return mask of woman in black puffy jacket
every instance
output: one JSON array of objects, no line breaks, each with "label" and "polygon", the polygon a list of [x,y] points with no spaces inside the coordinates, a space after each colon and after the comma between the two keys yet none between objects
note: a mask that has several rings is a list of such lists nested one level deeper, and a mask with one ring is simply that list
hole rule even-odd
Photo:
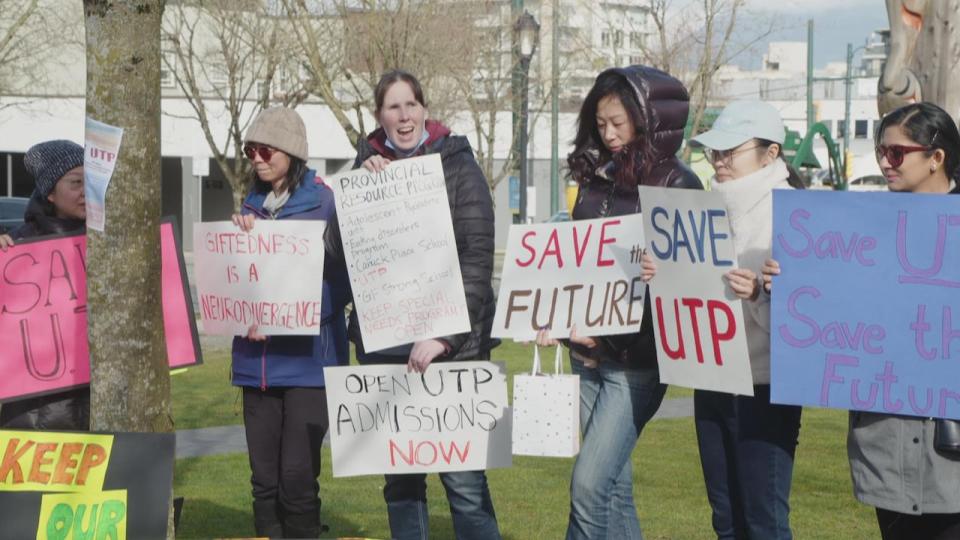
[{"label": "woman in black puffy jacket", "polygon": [[[633,484],[630,456],[644,425],[657,411],[667,388],[659,380],[650,304],[647,299],[640,330],[634,334],[577,338],[574,330],[569,341],[572,371],[580,376],[582,446],[575,463],[571,483],[571,507],[566,539],[642,538],[633,497]],[[644,66],[609,69],[600,74],[581,107],[574,151],[567,157],[571,175],[580,187],[572,215],[575,221],[641,212],[638,185],[703,189],[699,179],[675,156],[681,145],[688,112],[688,93],[680,82],[664,72]],[[644,280],[649,279],[655,270],[648,258],[644,263]],[[542,346],[555,343],[542,331],[537,340]]]}]

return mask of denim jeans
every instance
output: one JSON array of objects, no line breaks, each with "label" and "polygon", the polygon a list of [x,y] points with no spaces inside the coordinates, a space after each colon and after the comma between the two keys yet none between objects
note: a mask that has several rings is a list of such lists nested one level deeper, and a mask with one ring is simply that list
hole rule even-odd
[{"label": "denim jeans", "polygon": [[789,522],[789,500],[795,451],[800,427],[801,407],[770,404],[770,385],[754,386],[755,396],[742,396],[697,390],[694,397],[695,420],[701,463],[712,513],[712,523],[718,539],[783,540],[792,538]]},{"label": "denim jeans", "polygon": [[[459,540],[497,540],[501,538],[484,470],[459,472],[439,473],[440,479],[445,488],[451,514],[455,536]],[[399,540],[425,540],[429,537],[428,514],[426,498],[426,474],[421,474],[385,475],[384,497],[386,501],[392,538]]]},{"label": "denim jeans", "polygon": [[571,359],[572,371],[580,376],[582,446],[574,465],[571,483],[571,507],[566,538],[570,540],[643,539],[633,497],[631,455],[643,427],[658,410],[667,387],[659,382],[659,375],[656,369],[628,369],[614,362],[602,362],[595,368],[586,368],[579,360]]}]

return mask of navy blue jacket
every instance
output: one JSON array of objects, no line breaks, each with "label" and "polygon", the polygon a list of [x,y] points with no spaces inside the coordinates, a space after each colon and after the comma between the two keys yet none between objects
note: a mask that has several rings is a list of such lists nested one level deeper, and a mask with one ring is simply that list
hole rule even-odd
[{"label": "navy blue jacket", "polygon": [[[350,296],[346,270],[332,257],[324,257],[321,323],[318,336],[273,336],[262,342],[252,341],[240,336],[234,337],[232,359],[232,383],[237,386],[258,387],[324,387],[323,366],[348,365],[349,357],[344,308]],[[276,219],[309,220],[324,220],[329,224],[336,220],[333,192],[317,177],[314,170],[308,170],[301,183],[278,213]],[[262,208],[267,194],[253,192],[245,199],[241,214],[255,214],[258,219],[270,219],[269,214]]]}]

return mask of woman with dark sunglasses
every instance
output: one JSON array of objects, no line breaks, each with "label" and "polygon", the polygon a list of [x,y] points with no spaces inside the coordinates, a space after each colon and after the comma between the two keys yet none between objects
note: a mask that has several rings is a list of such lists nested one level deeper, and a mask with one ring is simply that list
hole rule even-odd
[{"label": "woman with dark sunglasses", "polygon": [[[348,355],[344,311],[349,286],[344,268],[328,258],[323,273],[321,324],[316,336],[261,336],[253,326],[246,336],[234,337],[232,356],[232,383],[242,388],[243,415],[252,476],[253,511],[257,537],[317,538],[321,532],[318,476],[320,472],[321,447],[328,423],[323,367],[348,364]],[[257,220],[269,219],[294,220],[323,220],[330,223],[336,219],[332,192],[306,163],[308,156],[305,126],[300,116],[293,109],[274,107],[261,112],[246,133],[244,151],[252,166],[248,191],[240,213],[233,216],[233,222],[245,232],[253,229]]]},{"label": "woman with dark sunglasses", "polygon": [[[960,539],[960,456],[942,453],[934,447],[935,419],[851,411],[847,445],[855,496],[861,502],[875,507],[882,538],[886,540],[924,539],[929,540]],[[956,180],[960,163],[960,134],[952,118],[942,109],[930,103],[918,103],[905,106],[888,114],[877,129],[877,160],[891,192],[953,194],[960,193]],[[773,260],[768,260],[763,271],[766,290],[770,290],[773,276],[779,274],[779,265]]]}]

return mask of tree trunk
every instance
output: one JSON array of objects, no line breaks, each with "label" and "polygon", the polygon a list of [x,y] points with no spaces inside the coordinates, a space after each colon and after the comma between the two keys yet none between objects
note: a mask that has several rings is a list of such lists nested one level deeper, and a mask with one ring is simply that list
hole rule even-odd
[{"label": "tree trunk", "polygon": [[144,432],[168,432],[172,430],[169,372],[166,360],[161,305],[159,233],[160,203],[160,28],[164,2],[160,0],[119,1],[85,0],[87,75],[87,114],[92,118],[124,129],[122,142],[106,198],[106,221],[104,233],[88,229],[87,275],[89,336],[91,364],[91,429],[98,430]]},{"label": "tree trunk", "polygon": [[[164,0],[84,0],[87,68],[86,112],[89,117],[125,129],[106,199],[104,232],[88,229],[87,258],[88,331],[91,367],[91,401],[90,422],[91,430],[141,432],[170,432],[173,428],[169,370],[167,365],[161,305],[161,275],[159,229],[161,190],[160,123],[160,39]],[[167,538],[174,538],[172,498],[167,525]]]}]

